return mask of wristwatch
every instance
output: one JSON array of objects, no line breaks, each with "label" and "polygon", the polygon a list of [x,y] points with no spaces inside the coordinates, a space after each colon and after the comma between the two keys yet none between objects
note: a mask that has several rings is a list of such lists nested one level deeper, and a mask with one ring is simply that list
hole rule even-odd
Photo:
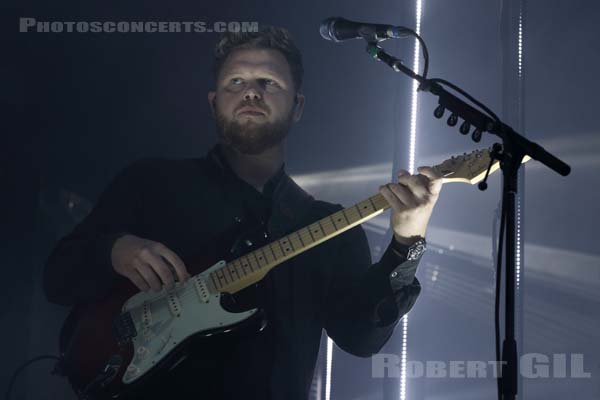
[{"label": "wristwatch", "polygon": [[398,242],[394,237],[392,240],[392,248],[405,257],[406,260],[418,260],[422,256],[426,249],[426,242],[425,238],[421,238],[417,240],[417,241],[410,245],[406,245]]}]

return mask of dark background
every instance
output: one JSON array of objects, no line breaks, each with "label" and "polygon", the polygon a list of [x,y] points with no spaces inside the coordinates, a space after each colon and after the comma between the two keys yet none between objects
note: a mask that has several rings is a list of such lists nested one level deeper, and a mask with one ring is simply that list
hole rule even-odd
[{"label": "dark background", "polygon": [[[372,194],[392,176],[393,162],[406,168],[405,146],[393,147],[407,141],[411,85],[408,78],[367,57],[360,40],[335,45],[320,38],[317,26],[328,15],[415,27],[414,1],[324,1],[309,1],[129,2],[24,2],[2,5],[2,78],[3,139],[0,148],[3,304],[0,319],[5,350],[0,375],[0,387],[3,391],[14,368],[37,354],[56,354],[57,331],[68,309],[46,303],[40,283],[43,264],[54,243],[81,219],[116,172],[138,158],[152,156],[175,158],[202,156],[215,141],[214,124],[210,117],[205,93],[213,87],[211,69],[215,33],[94,34],[17,32],[19,17],[33,17],[41,21],[145,20],[168,21],[255,21],[289,28],[304,56],[306,108],[302,120],[293,128],[288,141],[287,172],[316,197],[349,205]],[[566,179],[533,162],[526,166],[524,214],[524,335],[521,352],[584,354],[585,369],[593,378],[523,380],[523,391],[528,398],[560,398],[595,399],[600,397],[599,324],[600,250],[596,226],[600,220],[598,105],[600,54],[598,45],[600,6],[596,1],[527,0],[525,39],[525,134],[570,164],[574,170]],[[465,185],[449,185],[442,193],[427,236],[431,246],[418,271],[424,290],[409,318],[408,360],[493,360],[493,317],[492,219],[499,200],[500,174],[492,176],[486,193]],[[512,99],[503,86],[500,8],[511,2],[496,0],[425,1],[421,30],[431,56],[430,74],[455,82],[502,115],[503,103]],[[479,146],[430,116],[436,101],[431,95],[419,95],[417,165],[436,164],[454,154],[490,145],[494,139],[486,136]],[[371,378],[370,360],[359,359],[334,350],[332,399],[383,399],[394,381]],[[409,379],[407,393],[414,399],[494,398],[493,379]],[[51,361],[33,365],[16,383],[14,399],[71,398],[65,381],[49,376]],[[387,214],[365,226],[376,258],[385,240]],[[412,64],[413,40],[386,42],[383,47]],[[402,336],[400,326],[384,351],[397,352]]]}]

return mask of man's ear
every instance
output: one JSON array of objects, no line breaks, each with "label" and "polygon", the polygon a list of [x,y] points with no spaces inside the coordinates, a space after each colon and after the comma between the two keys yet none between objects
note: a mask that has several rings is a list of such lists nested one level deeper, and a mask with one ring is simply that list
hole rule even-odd
[{"label": "man's ear", "polygon": [[212,91],[209,91],[208,94],[208,99],[209,105],[211,112],[212,117],[215,118],[216,116],[216,103],[215,105],[216,99],[216,92]]},{"label": "man's ear", "polygon": [[294,111],[293,118],[294,122],[298,122],[300,119],[302,115],[305,101],[305,96],[299,93],[297,93],[294,99]]}]

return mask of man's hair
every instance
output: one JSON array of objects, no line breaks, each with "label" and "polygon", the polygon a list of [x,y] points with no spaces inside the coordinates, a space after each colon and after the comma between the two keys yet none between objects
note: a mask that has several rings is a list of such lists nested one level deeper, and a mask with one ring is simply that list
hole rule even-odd
[{"label": "man's hair", "polygon": [[226,32],[221,35],[215,47],[215,60],[213,72],[216,80],[225,61],[232,51],[239,49],[272,49],[280,51],[283,54],[289,65],[295,86],[296,92],[301,90],[304,72],[301,53],[295,44],[291,35],[287,29],[273,26],[261,25],[260,29],[256,32]]}]

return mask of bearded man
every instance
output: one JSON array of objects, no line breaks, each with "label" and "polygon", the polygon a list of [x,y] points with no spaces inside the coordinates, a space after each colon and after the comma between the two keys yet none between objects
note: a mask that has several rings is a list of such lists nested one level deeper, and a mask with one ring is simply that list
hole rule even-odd
[{"label": "bearded man", "polygon": [[[208,101],[217,125],[218,142],[204,157],[178,160],[143,159],[122,170],[103,193],[92,212],[69,235],[60,241],[47,261],[44,288],[49,301],[67,306],[108,297],[117,280],[129,280],[141,291],[169,290],[190,278],[190,265],[208,254],[219,259],[231,259],[235,234],[244,226],[262,227],[271,242],[342,209],[342,205],[316,200],[291,179],[285,169],[285,139],[293,124],[301,119],[306,97],[301,93],[303,74],[302,58],[289,33],[283,28],[265,27],[254,33],[225,33],[217,43],[215,55],[215,90],[208,93]],[[400,318],[412,308],[421,290],[415,273],[424,244],[425,231],[441,187],[441,178],[426,166],[416,176],[399,170],[399,183],[380,186],[380,192],[392,207],[393,238],[379,262],[372,263],[365,232],[359,225],[279,265],[235,301],[238,306],[261,307],[268,322],[263,329],[244,333],[213,352],[215,345],[197,349],[175,367],[129,398],[150,399],[177,398],[307,400],[323,330],[340,348],[356,356],[368,357],[379,351],[392,334]]]}]

